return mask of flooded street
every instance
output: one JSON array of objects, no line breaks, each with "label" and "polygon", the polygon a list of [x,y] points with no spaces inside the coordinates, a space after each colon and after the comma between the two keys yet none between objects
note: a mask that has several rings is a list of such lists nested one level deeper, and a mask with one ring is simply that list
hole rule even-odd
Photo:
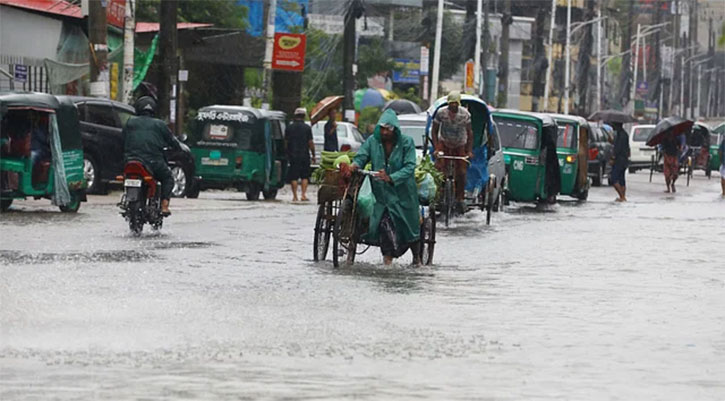
[{"label": "flooded street", "polygon": [[417,399],[724,400],[725,391],[725,200],[720,199],[719,175],[708,181],[699,170],[689,188],[682,179],[676,195],[664,194],[661,174],[649,183],[647,174],[627,175],[630,203],[616,205],[612,187],[592,188],[588,203],[565,201],[546,209],[513,203],[487,227],[484,215],[474,210],[447,229],[439,228],[434,267],[411,268],[409,254],[387,269],[377,249],[370,249],[355,266],[334,269],[331,262],[312,262],[312,237],[316,204],[292,204],[284,191],[277,202],[246,202],[241,192],[203,192],[199,199],[173,200],[172,215],[158,235],[147,229],[141,239],[131,236],[115,205],[120,195],[90,196],[77,215],[61,214],[46,201],[17,202],[0,220],[0,400],[62,399]]}]

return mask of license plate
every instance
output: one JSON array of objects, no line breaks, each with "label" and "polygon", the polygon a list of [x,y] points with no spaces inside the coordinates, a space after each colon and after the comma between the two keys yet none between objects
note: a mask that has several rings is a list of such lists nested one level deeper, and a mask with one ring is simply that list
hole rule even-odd
[{"label": "license plate", "polygon": [[202,165],[217,166],[226,166],[229,164],[229,160],[227,158],[213,159],[212,159],[208,157],[204,157],[200,160]]},{"label": "license plate", "polygon": [[139,179],[126,179],[124,182],[124,186],[127,187],[141,187],[141,180]]}]

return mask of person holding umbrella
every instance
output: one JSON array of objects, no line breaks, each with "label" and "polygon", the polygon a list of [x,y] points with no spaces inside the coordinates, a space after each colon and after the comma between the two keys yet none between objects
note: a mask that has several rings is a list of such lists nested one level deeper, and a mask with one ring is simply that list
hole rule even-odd
[{"label": "person holding umbrella", "polygon": [[337,135],[336,113],[336,109],[331,109],[328,114],[329,118],[327,123],[324,126],[324,151],[331,151],[335,152],[339,151],[339,147]]},{"label": "person holding umbrella", "polygon": [[666,184],[666,193],[676,192],[675,183],[678,177],[679,169],[679,157],[681,149],[681,145],[679,139],[673,136],[667,136],[661,143],[661,148],[663,153],[664,163],[664,176]]}]

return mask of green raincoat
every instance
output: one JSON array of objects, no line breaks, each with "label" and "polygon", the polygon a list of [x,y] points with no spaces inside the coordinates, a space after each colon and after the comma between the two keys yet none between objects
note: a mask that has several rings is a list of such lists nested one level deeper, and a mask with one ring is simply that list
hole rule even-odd
[{"label": "green raincoat", "polygon": [[[384,112],[377,124],[373,134],[360,148],[353,162],[361,168],[371,163],[373,172],[384,169],[391,179],[393,184],[377,180],[372,180],[372,188],[376,199],[376,203],[370,219],[368,233],[364,236],[365,241],[374,244],[380,244],[378,231],[383,212],[387,209],[394,223],[399,244],[409,244],[419,240],[420,232],[420,215],[418,195],[414,174],[416,163],[415,145],[413,139],[401,134],[399,121],[395,113],[389,109]],[[380,128],[384,124],[392,124],[395,128],[396,143],[387,162],[381,139]]]}]

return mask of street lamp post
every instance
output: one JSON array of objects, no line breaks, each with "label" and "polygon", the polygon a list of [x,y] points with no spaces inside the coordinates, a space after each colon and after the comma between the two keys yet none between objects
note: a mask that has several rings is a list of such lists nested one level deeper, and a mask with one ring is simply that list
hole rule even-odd
[{"label": "street lamp post", "polygon": [[[695,55],[683,60],[682,64],[682,68],[680,70],[680,108],[681,106],[680,115],[685,118],[687,114],[686,109],[684,101],[684,67],[687,63],[695,59],[703,56],[705,54],[697,54]],[[697,46],[692,46],[681,51],[684,51]]]},{"label": "street lamp post", "polygon": [[637,32],[635,38],[635,51],[632,58],[633,79],[631,93],[631,103],[632,105],[631,110],[633,114],[635,107],[636,90],[640,48],[640,40],[644,40],[644,38],[661,30],[665,26],[670,22],[660,23],[661,24],[643,26],[640,24],[637,25]]},{"label": "street lamp post", "polygon": [[[694,70],[694,67],[697,66],[697,99],[696,104],[693,100],[693,95],[690,96],[690,108],[691,112],[690,115],[692,119],[699,117],[700,109],[701,82],[701,68],[703,63],[710,61],[713,57],[708,57],[698,61],[693,64],[691,70],[690,81],[693,82],[692,75],[692,70]],[[695,110],[697,110],[697,117],[695,114]]]},{"label": "street lamp post", "polygon": [[601,17],[591,20],[575,24],[571,24],[571,0],[568,0],[567,17],[566,49],[565,62],[565,91],[564,114],[568,114],[569,110],[570,75],[570,66],[571,62],[570,51],[570,39],[571,35],[584,26],[600,21],[607,17]]}]

